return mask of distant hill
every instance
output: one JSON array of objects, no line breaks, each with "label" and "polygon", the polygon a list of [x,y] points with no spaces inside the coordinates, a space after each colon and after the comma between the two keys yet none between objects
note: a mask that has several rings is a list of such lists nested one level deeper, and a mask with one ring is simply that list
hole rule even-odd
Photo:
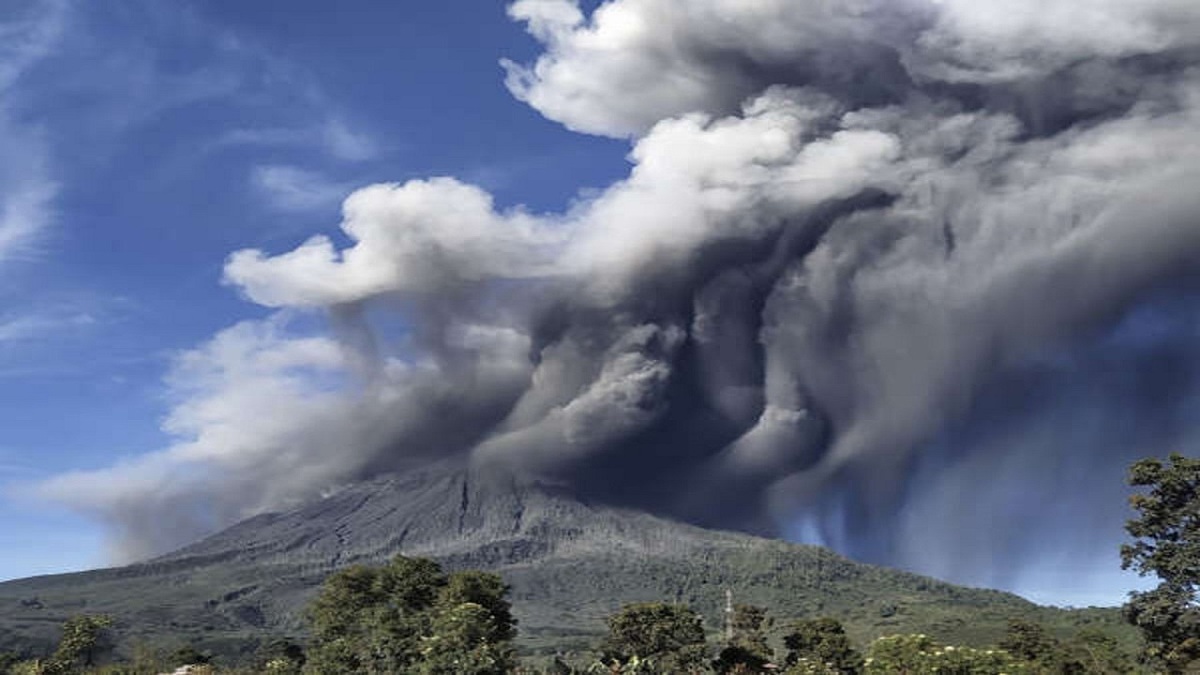
[{"label": "distant hill", "polygon": [[726,587],[738,602],[766,605],[774,618],[832,616],[842,620],[859,643],[884,634],[919,631],[960,644],[994,644],[1010,618],[1032,618],[1065,635],[1086,624],[1134,639],[1113,609],[1064,610],[1040,607],[1009,593],[956,586],[913,574],[852,562],[828,550],[729,532],[707,530],[638,512],[584,503],[551,486],[484,477],[458,467],[436,466],[359,483],[297,510],[254,517],[172,554],[126,567],[23,579],[0,584],[0,650],[42,650],[52,643],[61,620],[78,612],[111,614],[124,651],[140,641],[170,646],[189,642],[228,656],[249,651],[264,637],[303,635],[302,608],[329,572],[351,564],[379,564],[398,553],[436,558],[449,568],[481,568],[499,572],[513,588],[511,596],[520,625],[519,646],[528,651],[588,646],[603,629],[603,618],[624,602],[643,600],[684,602],[703,614],[710,629],[718,630]]}]

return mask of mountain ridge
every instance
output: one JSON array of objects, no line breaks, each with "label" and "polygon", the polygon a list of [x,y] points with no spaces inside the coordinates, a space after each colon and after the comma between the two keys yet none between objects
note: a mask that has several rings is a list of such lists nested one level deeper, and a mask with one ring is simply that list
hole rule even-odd
[{"label": "mountain ridge", "polygon": [[[603,630],[603,617],[625,602],[659,600],[689,604],[708,617],[719,617],[726,587],[734,591],[737,601],[765,605],[777,618],[829,614],[846,622],[851,635],[862,642],[885,633],[924,632],[960,642],[984,644],[998,639],[1009,617],[1035,617],[1054,626],[1078,623],[1062,610],[1043,608],[1006,592],[961,587],[907,572],[852,562],[826,549],[694,526],[638,511],[579,501],[557,486],[441,464],[352,484],[293,510],[255,516],[169,554],[124,567],[0,582],[0,649],[37,651],[53,641],[57,624],[73,613],[112,614],[123,643],[173,641],[196,643],[221,654],[245,654],[266,637],[303,635],[303,607],[328,573],[352,564],[379,564],[397,554],[435,558],[450,569],[479,568],[499,572],[509,584],[522,647],[531,650],[586,646]],[[1116,610],[1087,610],[1075,618],[1110,625]]]}]

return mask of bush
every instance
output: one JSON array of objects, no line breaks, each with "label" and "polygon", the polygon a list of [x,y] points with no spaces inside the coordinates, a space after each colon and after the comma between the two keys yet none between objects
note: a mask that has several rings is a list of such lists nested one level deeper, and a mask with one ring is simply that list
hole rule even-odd
[{"label": "bush", "polygon": [[661,603],[635,603],[626,606],[608,619],[609,633],[602,647],[605,660],[627,665],[648,660],[655,664],[656,672],[687,673],[704,671],[707,658],[707,647],[700,617],[688,607]]},{"label": "bush", "polygon": [[784,644],[787,650],[785,662],[789,667],[798,664],[803,660],[810,663],[823,664],[835,672],[849,675],[858,672],[862,665],[862,657],[852,646],[840,622],[830,617],[794,622],[789,627],[789,631],[784,637]]},{"label": "bush", "polygon": [[925,634],[882,637],[873,642],[868,650],[863,669],[864,675],[923,675],[927,673],[937,673],[941,675],[1033,675],[1044,671],[1019,661],[1008,652],[998,649],[977,649],[968,647],[940,646]]},{"label": "bush", "polygon": [[344,673],[476,673],[481,675],[506,672],[514,663],[508,642],[515,633],[515,623],[505,596],[508,589],[497,575],[473,571],[445,575],[435,561],[398,556],[383,568],[351,567],[329,577],[308,610],[313,639],[303,671],[322,675]]}]

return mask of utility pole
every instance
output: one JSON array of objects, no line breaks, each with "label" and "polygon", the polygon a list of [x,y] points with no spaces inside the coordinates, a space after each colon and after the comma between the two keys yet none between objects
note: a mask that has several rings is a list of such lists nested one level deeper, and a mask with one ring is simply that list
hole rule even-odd
[{"label": "utility pole", "polygon": [[727,644],[732,644],[734,636],[733,616],[734,608],[733,610],[732,591],[728,587],[725,592],[726,597],[725,614],[725,636]]}]

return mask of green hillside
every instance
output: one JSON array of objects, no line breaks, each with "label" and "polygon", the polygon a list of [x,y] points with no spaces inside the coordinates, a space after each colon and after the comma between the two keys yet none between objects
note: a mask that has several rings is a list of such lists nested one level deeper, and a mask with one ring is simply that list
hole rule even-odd
[{"label": "green hillside", "polygon": [[1137,638],[1113,609],[1066,610],[1041,607],[1008,593],[956,586],[913,574],[853,562],[828,550],[729,532],[707,530],[641,513],[581,503],[550,487],[509,480],[483,480],[464,470],[441,467],[356,484],[318,502],[290,512],[258,516],[166,557],[126,567],[0,583],[0,649],[28,652],[46,649],[56,638],[58,625],[70,614],[112,614],[121,652],[140,643],[191,644],[231,657],[250,652],[266,637],[303,635],[302,608],[329,572],[354,563],[380,563],[398,553],[436,558],[450,569],[477,568],[498,571],[513,588],[511,596],[521,632],[517,643],[526,653],[590,647],[603,629],[603,618],[627,601],[662,600],[685,603],[704,615],[709,630],[718,630],[726,588],[738,602],[766,606],[777,619],[830,616],[840,619],[859,645],[884,634],[922,632],[951,644],[982,645],[996,643],[1013,617],[1038,621],[1065,638],[1084,626],[1105,629],[1130,644]]}]

